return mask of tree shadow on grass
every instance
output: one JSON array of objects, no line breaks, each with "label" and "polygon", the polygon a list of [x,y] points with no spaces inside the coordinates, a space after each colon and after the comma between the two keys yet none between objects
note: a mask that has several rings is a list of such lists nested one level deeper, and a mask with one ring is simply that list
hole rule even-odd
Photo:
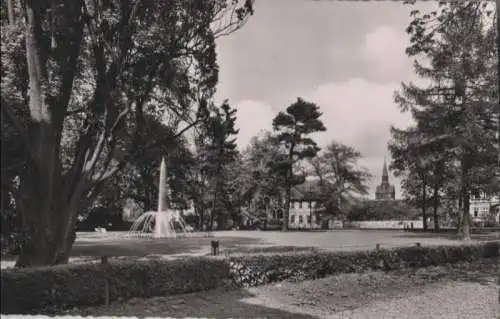
[{"label": "tree shadow on grass", "polygon": [[263,304],[256,296],[245,289],[220,289],[206,293],[196,293],[165,297],[156,297],[145,299],[133,299],[125,302],[117,303],[113,303],[108,306],[90,307],[75,309],[65,312],[64,315],[92,316],[126,316],[147,317],[151,316],[158,317],[173,317],[177,318],[186,317],[235,318],[289,318],[308,319],[319,318],[311,315],[291,312],[278,307],[272,308]]},{"label": "tree shadow on grass", "polygon": [[[460,240],[461,238],[457,232],[403,232],[405,233],[395,234],[394,237],[407,238],[437,239]],[[471,234],[471,239],[474,240],[488,241],[491,240],[500,240],[499,233],[497,232],[489,232],[485,231]]]}]

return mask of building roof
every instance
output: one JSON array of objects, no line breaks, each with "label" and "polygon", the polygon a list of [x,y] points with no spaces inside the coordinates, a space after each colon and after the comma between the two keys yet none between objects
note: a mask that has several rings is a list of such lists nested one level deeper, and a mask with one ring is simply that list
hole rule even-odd
[{"label": "building roof", "polygon": [[314,201],[318,200],[322,197],[322,193],[319,181],[315,180],[310,181],[306,181],[302,184],[292,187],[291,194],[291,200]]}]

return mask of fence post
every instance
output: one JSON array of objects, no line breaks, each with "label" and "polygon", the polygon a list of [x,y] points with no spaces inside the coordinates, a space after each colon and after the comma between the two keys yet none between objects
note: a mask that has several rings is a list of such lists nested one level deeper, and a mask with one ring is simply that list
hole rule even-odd
[{"label": "fence post", "polygon": [[110,301],[109,290],[109,286],[108,269],[107,264],[108,266],[108,256],[102,256],[101,259],[101,265],[103,265],[103,269],[105,281],[104,291],[105,305],[108,306]]},{"label": "fence post", "polygon": [[211,241],[212,251],[212,255],[216,256],[217,255],[219,254],[219,241],[217,240],[213,240]]}]

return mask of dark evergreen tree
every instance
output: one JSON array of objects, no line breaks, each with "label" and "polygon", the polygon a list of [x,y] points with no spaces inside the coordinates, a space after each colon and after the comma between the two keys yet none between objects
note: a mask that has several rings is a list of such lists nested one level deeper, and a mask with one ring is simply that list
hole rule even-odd
[{"label": "dark evergreen tree", "polygon": [[294,174],[294,165],[302,160],[313,158],[320,150],[315,141],[310,138],[309,135],[316,132],[325,131],[326,129],[320,118],[322,114],[316,104],[304,101],[302,98],[298,98],[296,102],[287,107],[286,112],[280,112],[273,120],[273,127],[277,134],[277,139],[283,144],[286,149],[287,156],[286,161],[279,164],[285,172],[286,170],[285,207],[283,217],[282,230],[287,232],[288,226],[291,192],[292,186],[304,183],[304,176],[299,176]]}]

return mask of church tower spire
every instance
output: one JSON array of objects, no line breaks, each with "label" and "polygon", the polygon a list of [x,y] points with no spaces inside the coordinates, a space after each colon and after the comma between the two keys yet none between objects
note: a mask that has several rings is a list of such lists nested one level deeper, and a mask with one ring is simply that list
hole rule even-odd
[{"label": "church tower spire", "polygon": [[388,172],[387,166],[385,158],[384,157],[384,161],[382,175],[382,184],[387,184],[389,183]]},{"label": "church tower spire", "polygon": [[389,184],[389,177],[387,163],[385,157],[384,160],[382,172],[382,179],[381,184],[376,187],[376,189],[375,196],[376,200],[395,200],[395,190],[394,185]]}]

